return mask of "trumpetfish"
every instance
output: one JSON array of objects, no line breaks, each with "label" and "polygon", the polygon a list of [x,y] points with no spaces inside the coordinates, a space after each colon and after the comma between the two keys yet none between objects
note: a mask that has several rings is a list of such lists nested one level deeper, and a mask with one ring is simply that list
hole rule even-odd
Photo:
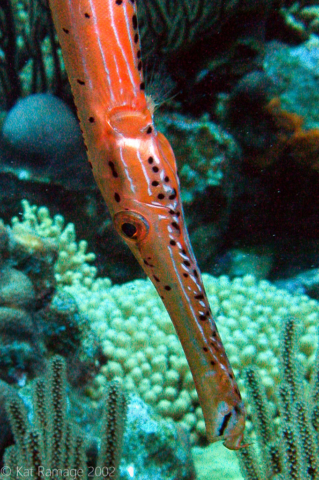
[{"label": "trumpetfish", "polygon": [[185,225],[174,153],[167,139],[156,128],[153,121],[153,105],[145,93],[137,15],[136,0],[50,0],[50,5],[65,64],[72,90],[91,167],[96,181],[108,207],[116,230],[128,245],[143,269],[155,286],[170,316],[180,340],[193,376],[200,404],[203,411],[209,442],[224,440],[224,445],[231,450],[241,448],[245,423],[245,408],[211,311]]}]

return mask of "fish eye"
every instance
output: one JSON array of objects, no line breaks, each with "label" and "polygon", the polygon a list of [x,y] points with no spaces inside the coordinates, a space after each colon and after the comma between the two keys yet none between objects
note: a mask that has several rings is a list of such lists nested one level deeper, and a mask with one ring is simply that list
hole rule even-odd
[{"label": "fish eye", "polygon": [[138,242],[145,238],[149,231],[149,225],[146,219],[141,215],[135,212],[122,211],[115,214],[114,219],[114,224],[116,229],[123,239],[131,241]]},{"label": "fish eye", "polygon": [[136,236],[137,230],[136,226],[134,224],[130,223],[123,223],[121,229],[122,227],[122,231],[127,237],[131,238],[135,238],[133,237]]}]

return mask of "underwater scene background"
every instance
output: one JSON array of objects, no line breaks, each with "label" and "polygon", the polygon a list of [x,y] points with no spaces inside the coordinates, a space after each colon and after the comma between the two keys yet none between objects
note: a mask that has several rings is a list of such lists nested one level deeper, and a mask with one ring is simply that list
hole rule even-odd
[{"label": "underwater scene background", "polygon": [[0,0],[0,307],[0,474],[2,479],[57,477],[156,480],[293,480],[319,479],[319,361],[318,353],[319,281],[319,1],[242,0],[136,0],[146,91],[155,106],[154,124],[168,139],[176,156],[187,227],[212,311],[247,411],[244,445],[237,453],[228,450],[220,443],[208,444],[203,413],[190,369],[175,329],[158,293],[116,231],[104,201],[92,175],[49,6],[45,0]]}]

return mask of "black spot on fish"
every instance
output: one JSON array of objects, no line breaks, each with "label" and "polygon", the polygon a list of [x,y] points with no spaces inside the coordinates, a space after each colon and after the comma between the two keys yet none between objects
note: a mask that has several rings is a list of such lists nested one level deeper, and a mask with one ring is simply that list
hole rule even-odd
[{"label": "black spot on fish", "polygon": [[212,337],[216,337],[217,335],[216,331],[212,331]]},{"label": "black spot on fish", "polygon": [[186,249],[182,249],[181,252],[182,254],[187,255],[186,251],[184,250]]},{"label": "black spot on fish", "polygon": [[165,197],[165,195],[161,193],[157,195],[159,196],[156,198],[160,199],[164,199]]},{"label": "black spot on fish", "polygon": [[145,265],[149,265],[149,262],[148,264],[147,260],[144,259],[143,261]]},{"label": "black spot on fish", "polygon": [[187,261],[183,261],[183,263],[184,265],[189,267],[191,265],[189,261],[185,260]]},{"label": "black spot on fish", "polygon": [[156,174],[159,170],[160,169],[156,166],[153,166],[155,167],[152,167],[152,169]]},{"label": "black spot on fish", "polygon": [[114,194],[115,201],[119,203],[121,199],[120,200],[120,195],[117,193]]},{"label": "black spot on fish", "polygon": [[111,161],[109,161],[108,164],[110,167],[112,171],[112,174],[114,178],[118,178],[118,174],[115,168],[115,166],[113,162]]},{"label": "black spot on fish", "polygon": [[94,123],[95,121],[94,117],[89,117],[89,121],[90,123]]},{"label": "black spot on fish", "polygon": [[81,85],[85,85],[85,82],[79,79],[77,79],[77,83]]},{"label": "black spot on fish", "polygon": [[183,273],[183,276],[186,278],[190,276],[186,273]]},{"label": "black spot on fish", "polygon": [[139,39],[139,35],[136,33],[134,37],[134,43],[137,44]]},{"label": "black spot on fish", "polygon": [[165,182],[169,182],[169,178],[167,175],[164,179]]},{"label": "black spot on fish", "polygon": [[229,413],[225,415],[221,426],[218,433],[218,436],[222,436],[223,435],[226,428],[228,424],[231,417],[231,412],[229,412]]},{"label": "black spot on fish", "polygon": [[152,184],[152,186],[156,186],[155,187],[159,185],[159,182],[157,181],[153,181]]},{"label": "black spot on fish", "polygon": [[[235,387],[234,390],[236,394],[240,397],[240,393],[237,387]],[[237,405],[234,407],[236,413],[239,413],[240,411],[240,410]]]},{"label": "black spot on fish", "polygon": [[169,196],[169,200],[170,199],[172,200],[176,198],[177,194],[176,190],[174,189],[173,188],[173,193]]},{"label": "black spot on fish", "polygon": [[69,30],[65,28],[62,29],[64,33],[69,34]]},{"label": "black spot on fish", "polygon": [[138,64],[138,71],[141,71],[142,69],[142,64],[141,60]]},{"label": "black spot on fish", "polygon": [[193,273],[196,278],[198,278],[198,273],[194,268]]},{"label": "black spot on fish", "polygon": [[171,287],[167,285],[163,288],[165,288],[165,290],[170,291],[171,289]]},{"label": "black spot on fish", "polygon": [[137,52],[137,58],[140,59],[141,57],[141,52],[139,49]]},{"label": "black spot on fish", "polygon": [[130,0],[133,5],[135,2],[135,0]]},{"label": "black spot on fish", "polygon": [[198,295],[195,295],[195,299],[202,300],[204,299],[204,295],[200,294],[196,294]]},{"label": "black spot on fish", "polygon": [[153,275],[153,279],[154,278],[156,282],[160,282],[160,280],[157,276]]},{"label": "black spot on fish", "polygon": [[176,242],[174,240],[170,240],[170,245],[175,246],[176,246]]},{"label": "black spot on fish", "polygon": [[207,319],[206,315],[201,314],[200,313],[199,318],[201,321],[206,321]]},{"label": "black spot on fish", "polygon": [[171,224],[174,228],[180,232],[180,228],[178,224],[176,222],[172,222]]},{"label": "black spot on fish", "polygon": [[171,209],[169,210],[169,214],[174,215],[175,215],[175,211]]},{"label": "black spot on fish", "polygon": [[114,2],[118,5],[121,5],[123,1],[124,0],[117,0]]},{"label": "black spot on fish", "polygon": [[208,348],[207,347],[203,347],[203,350],[204,352],[208,352]]},{"label": "black spot on fish", "polygon": [[230,373],[228,374],[230,379],[234,379],[234,377],[232,373]]},{"label": "black spot on fish", "polygon": [[93,166],[91,162],[89,160],[89,165],[92,170],[93,168]]},{"label": "black spot on fish", "polygon": [[149,126],[146,131],[147,134],[151,134],[152,132],[152,128],[153,127]]},{"label": "black spot on fish", "polygon": [[134,30],[136,30],[138,25],[137,20],[137,16],[134,14],[132,18],[132,23]]},{"label": "black spot on fish", "polygon": [[216,364],[216,362],[212,360],[210,362],[212,366],[215,366]]},{"label": "black spot on fish", "polygon": [[84,15],[86,18],[90,18],[90,15],[87,13],[86,13]]},{"label": "black spot on fish", "polygon": [[84,147],[87,152],[88,150],[88,148],[86,144],[84,142]]},{"label": "black spot on fish", "polygon": [[140,85],[140,89],[143,90],[145,90],[145,84],[143,81]]},{"label": "black spot on fish", "polygon": [[150,156],[148,159],[148,163],[151,164],[152,164],[154,160],[153,157]]}]

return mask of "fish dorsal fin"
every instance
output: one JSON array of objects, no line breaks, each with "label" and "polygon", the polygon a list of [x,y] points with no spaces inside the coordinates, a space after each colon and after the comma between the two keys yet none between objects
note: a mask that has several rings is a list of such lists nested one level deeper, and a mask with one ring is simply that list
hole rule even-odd
[{"label": "fish dorsal fin", "polygon": [[169,142],[164,135],[160,132],[158,132],[157,135],[158,142],[159,146],[159,148],[163,156],[166,160],[170,166],[173,172],[175,173],[177,172],[177,168],[175,156],[172,148]]}]

